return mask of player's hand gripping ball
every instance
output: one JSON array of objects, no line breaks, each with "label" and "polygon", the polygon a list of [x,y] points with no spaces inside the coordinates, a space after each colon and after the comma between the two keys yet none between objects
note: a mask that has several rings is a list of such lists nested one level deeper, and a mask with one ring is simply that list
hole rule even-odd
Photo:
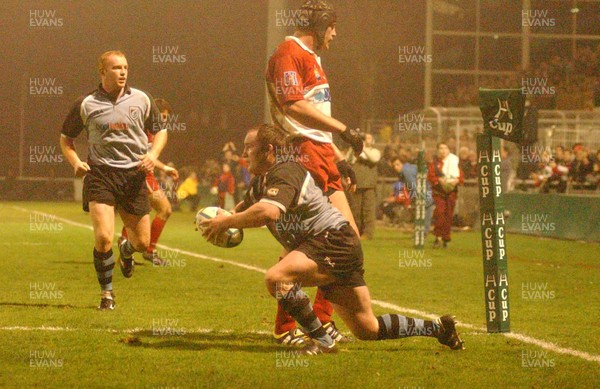
[{"label": "player's hand gripping ball", "polygon": [[196,215],[195,222],[197,228],[208,241],[213,244],[220,247],[227,248],[235,247],[241,243],[243,239],[243,230],[235,228],[227,228],[224,224],[224,218],[231,216],[231,213],[218,207],[212,206],[210,207],[206,207],[198,211]]}]

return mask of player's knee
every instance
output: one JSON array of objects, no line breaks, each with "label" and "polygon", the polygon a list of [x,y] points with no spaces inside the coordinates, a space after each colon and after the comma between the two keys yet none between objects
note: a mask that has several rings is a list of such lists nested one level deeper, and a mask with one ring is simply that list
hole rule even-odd
[{"label": "player's knee", "polygon": [[139,241],[137,247],[135,247],[137,251],[142,252],[143,252],[147,251],[150,243],[149,240],[144,240],[146,241]]},{"label": "player's knee", "polygon": [[150,243],[150,238],[145,236],[141,237],[137,237],[135,240],[131,239],[132,246],[133,246],[135,250],[139,252],[143,252],[147,251],[148,248]]},{"label": "player's knee", "polygon": [[274,298],[276,294],[276,285],[278,281],[277,280],[277,272],[273,270],[273,267],[266,272],[265,277],[265,284],[270,294],[271,294]]},{"label": "player's knee", "polygon": [[374,328],[370,328],[369,326],[361,326],[358,328],[352,328],[352,325],[351,327],[351,331],[354,337],[359,340],[364,341],[370,341],[377,340],[378,338],[378,329]]},{"label": "player's knee", "polygon": [[379,324],[377,319],[373,316],[374,317],[368,318],[363,317],[355,319],[353,325],[349,325],[351,331],[356,338],[360,340],[366,341],[370,341],[377,340],[379,335]]},{"label": "player's knee", "polygon": [[159,216],[164,220],[166,220],[171,216],[172,212],[172,208],[170,203],[168,202],[164,202],[166,203],[162,206],[160,211],[158,215]]},{"label": "player's knee", "polygon": [[272,297],[276,297],[276,288],[275,286],[276,284],[272,282],[272,280],[266,276],[265,277],[265,284],[267,289],[269,293]]},{"label": "player's knee", "polygon": [[265,275],[265,281],[267,282],[276,283],[282,281],[283,275],[277,268],[278,267],[274,266],[267,270],[266,274]]},{"label": "player's knee", "polygon": [[112,241],[112,236],[108,234],[100,234],[96,235],[95,243],[95,247],[97,251],[102,252],[108,252],[112,247],[113,239]]},{"label": "player's knee", "polygon": [[378,336],[378,332],[370,329],[360,329],[362,330],[352,331],[354,336],[358,339],[364,341],[370,341],[377,340]]},{"label": "player's knee", "polygon": [[274,297],[285,295],[289,289],[288,285],[289,283],[283,282],[283,274],[276,269],[272,268],[266,272],[265,277],[265,283],[270,294]]}]

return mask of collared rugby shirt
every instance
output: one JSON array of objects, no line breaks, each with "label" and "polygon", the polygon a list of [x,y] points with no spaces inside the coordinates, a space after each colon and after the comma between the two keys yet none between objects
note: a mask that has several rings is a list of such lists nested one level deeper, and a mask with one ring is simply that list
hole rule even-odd
[{"label": "collared rugby shirt", "polygon": [[89,145],[88,162],[92,165],[107,165],[112,167],[125,169],[137,166],[140,162],[139,157],[147,153],[149,148],[147,131],[153,135],[164,130],[164,125],[161,120],[160,113],[151,96],[143,91],[127,86],[122,96],[113,102],[101,85],[95,91],[79,98],[73,106],[64,122],[61,133],[65,136],[75,139],[85,128]]},{"label": "collared rugby shirt", "polygon": [[330,90],[327,78],[321,66],[320,57],[301,42],[297,37],[288,36],[284,42],[278,46],[269,61],[266,75],[266,79],[272,119],[277,128],[289,134],[300,135],[322,143],[332,143],[332,134],[305,126],[286,114],[282,107],[287,103],[302,100],[307,100],[326,116],[331,116],[331,101]]},{"label": "collared rugby shirt", "polygon": [[293,250],[301,243],[307,239],[331,228],[336,229],[347,222],[341,213],[330,204],[329,200],[317,186],[309,172],[299,164],[295,162],[282,162],[275,165],[264,175],[254,177],[246,194],[242,208],[244,210],[258,202],[269,203],[279,208],[281,212],[279,218],[267,226],[275,238],[288,250]]}]

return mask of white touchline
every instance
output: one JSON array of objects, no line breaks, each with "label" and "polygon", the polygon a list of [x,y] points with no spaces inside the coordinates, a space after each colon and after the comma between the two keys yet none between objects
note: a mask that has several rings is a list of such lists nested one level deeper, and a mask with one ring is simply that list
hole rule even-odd
[{"label": "white touchline", "polygon": [[[29,326],[6,326],[0,327],[0,331],[33,331],[64,332],[89,331],[115,333],[134,333],[151,331],[147,328],[115,329],[103,328],[105,329],[63,327],[51,326],[27,327]],[[210,333],[227,334],[235,333],[235,331],[230,329],[221,329],[217,330],[205,328],[198,328],[194,330],[183,327],[187,333],[210,334]],[[248,333],[262,335],[268,335],[272,333],[264,330],[252,330]]]},{"label": "white touchline", "polygon": [[[501,333],[503,336],[534,345],[552,352],[574,356],[589,361],[600,363],[600,356],[586,352],[559,346],[553,343],[528,336],[523,334],[513,333]],[[266,273],[266,269],[261,268],[229,260],[204,255],[159,244],[157,244],[157,247],[198,258],[220,263],[224,263],[241,268],[258,272],[263,274]],[[437,319],[439,315],[409,308],[401,307],[392,303],[376,300],[371,300],[372,304],[384,308],[394,310],[398,312],[422,317],[430,319]],[[25,212],[33,212],[41,215],[54,217],[55,219],[74,226],[93,230],[92,226],[67,219],[55,215],[16,206],[12,206],[13,209]],[[478,326],[466,323],[459,322],[458,326],[472,330],[485,332],[487,330],[482,326]],[[21,327],[0,327],[1,330]],[[54,328],[52,327],[40,327],[43,328]]]}]

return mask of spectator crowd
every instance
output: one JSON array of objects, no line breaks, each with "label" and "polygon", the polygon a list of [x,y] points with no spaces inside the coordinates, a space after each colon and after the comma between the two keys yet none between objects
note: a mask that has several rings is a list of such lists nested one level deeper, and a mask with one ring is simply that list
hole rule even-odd
[{"label": "spectator crowd", "polygon": [[171,202],[174,209],[190,210],[195,211],[201,203],[205,206],[212,205],[231,210],[238,202],[242,200],[251,178],[246,160],[240,156],[234,142],[228,141],[222,148],[220,158],[205,160],[202,166],[185,166],[180,169],[181,177],[181,182],[176,182],[169,176],[159,173],[158,177],[161,187]]},{"label": "spectator crowd", "polygon": [[597,190],[600,180],[600,148],[595,154],[579,142],[568,149],[562,146],[556,146],[554,150],[538,148],[525,148],[518,174],[521,179],[532,179],[542,193],[556,192],[565,193],[569,187],[576,190]]},{"label": "spectator crowd", "polygon": [[[345,154],[356,174],[356,184],[353,189],[347,191],[347,197],[361,234],[361,239],[372,239],[375,227],[375,220],[379,219],[408,231],[413,230],[417,181],[417,144],[404,143],[399,136],[392,137],[387,144],[376,143],[373,134],[365,134],[365,151],[357,157],[350,151]],[[519,146],[507,144],[501,148],[502,158],[501,172],[503,193],[514,189],[525,189],[525,184],[532,185],[542,193],[554,192],[565,193],[568,189],[597,190],[600,182],[600,150],[593,152],[580,143],[568,148],[558,146],[552,149],[535,146]],[[475,143],[472,135],[465,130],[460,136],[460,148],[454,136],[443,142],[438,142],[434,148],[425,148],[424,161],[428,169],[427,176],[425,224],[426,232],[433,231],[436,247],[446,247],[450,239],[451,227],[468,228],[473,221],[463,219],[454,213],[459,188],[465,181],[473,183],[478,175]],[[157,178],[175,209],[196,210],[200,203],[230,209],[242,199],[251,179],[247,164],[233,142],[226,142],[222,148],[220,158],[206,160],[200,168],[189,166],[181,168],[181,182],[174,182],[171,176],[160,173]],[[386,183],[383,193],[376,194],[381,181]],[[430,140],[426,143],[432,147],[434,141]]]},{"label": "spectator crowd", "polygon": [[478,106],[478,86],[503,89],[512,88],[523,88],[539,109],[582,110],[592,110],[600,106],[600,43],[594,48],[590,46],[582,45],[578,46],[576,54],[572,57],[562,57],[558,55],[554,55],[547,59],[537,61],[531,68],[525,71],[517,70],[510,76],[481,76],[478,85],[460,82],[454,86],[453,90],[447,91],[437,97],[434,105],[449,107]]}]

